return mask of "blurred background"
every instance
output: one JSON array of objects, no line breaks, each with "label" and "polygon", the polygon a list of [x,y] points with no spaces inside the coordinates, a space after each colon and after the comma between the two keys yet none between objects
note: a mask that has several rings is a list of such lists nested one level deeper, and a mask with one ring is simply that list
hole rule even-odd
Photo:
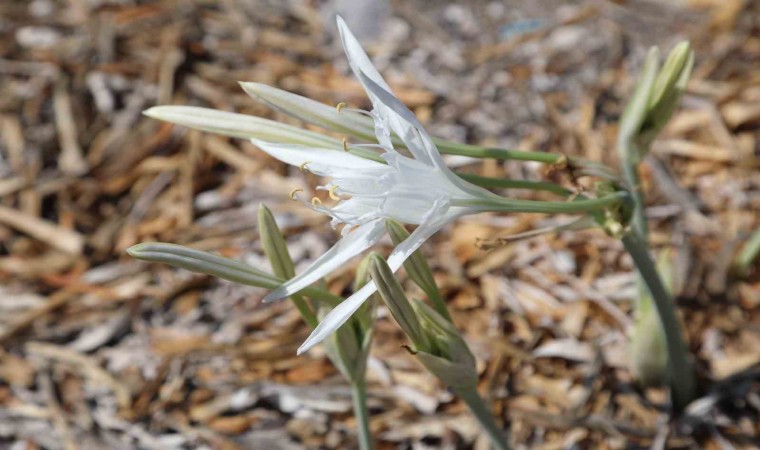
[{"label": "blurred background", "polygon": [[[760,173],[757,165],[760,118],[760,9],[757,2],[738,0],[620,1],[492,1],[68,0],[2,1],[0,13],[0,449],[355,449],[349,388],[318,348],[298,358],[294,351],[309,332],[290,303],[262,304],[263,291],[128,258],[123,250],[136,243],[155,240],[194,245],[268,269],[258,238],[255,215],[261,202],[273,209],[300,270],[337,240],[325,219],[286,199],[291,188],[313,189],[317,181],[272,159],[247,142],[191,131],[140,116],[142,110],[157,104],[197,105],[295,122],[248,98],[236,81],[264,82],[331,104],[370,107],[336,40],[335,13],[341,12],[399,96],[436,136],[470,143],[580,155],[617,167],[616,123],[650,45],[669,51],[679,40],[691,39],[697,64],[681,108],[656,143],[643,171],[655,248],[673,248],[678,303],[705,397],[683,421],[667,424],[665,390],[636,388],[628,368],[627,337],[632,324],[631,301],[637,296],[631,264],[618,242],[597,231],[560,233],[485,250],[474,243],[555,223],[557,219],[534,215],[479,215],[455,223],[424,245],[455,319],[478,358],[482,391],[520,448],[758,448],[760,401],[760,280],[757,267],[741,274],[732,270],[737,251],[760,222]],[[464,406],[434,382],[400,347],[404,341],[394,322],[380,318],[369,371],[372,426],[381,449],[488,448]],[[553,180],[571,188],[572,181],[539,165],[448,158],[448,164],[487,176]],[[347,292],[354,270],[346,266],[328,281],[333,292]],[[508,195],[545,198],[513,190]]]}]

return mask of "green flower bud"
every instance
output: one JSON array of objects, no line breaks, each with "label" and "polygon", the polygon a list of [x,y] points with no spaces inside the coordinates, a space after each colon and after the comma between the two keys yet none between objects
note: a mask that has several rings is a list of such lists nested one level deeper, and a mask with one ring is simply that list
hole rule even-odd
[{"label": "green flower bud", "polygon": [[289,254],[284,237],[277,224],[270,210],[262,203],[259,208],[258,213],[258,221],[260,240],[272,267],[274,274],[280,278],[289,279],[295,277],[295,269],[294,264]]},{"label": "green flower bud", "polygon": [[[258,213],[258,223],[260,236],[260,240],[274,272],[277,277],[285,279],[289,279],[295,277],[295,266],[288,252],[285,239],[274,218],[270,210],[263,204],[261,204]],[[299,294],[293,294],[291,298],[305,322],[314,328],[318,325],[318,321],[314,313],[306,300]]]},{"label": "green flower bud", "polygon": [[195,272],[207,274],[231,281],[247,285],[272,289],[280,285],[283,281],[267,273],[239,261],[183,246],[169,243],[143,243],[132,246],[125,251],[131,256],[143,261],[164,263]]},{"label": "green flower bud", "polygon": [[419,351],[429,349],[431,344],[403,290],[384,258],[376,254],[371,256],[370,271],[371,277],[375,283],[382,298],[386,304],[392,315],[412,343],[415,351]]},{"label": "green flower bud", "polygon": [[[376,255],[380,256],[373,251],[361,260],[357,268],[353,284],[353,288],[354,292],[358,290],[371,280],[370,270],[372,258]],[[378,297],[377,292],[370,297],[368,301],[364,302],[358,311],[354,315],[355,318],[360,321],[361,326],[365,328],[371,327],[371,325],[375,318],[374,314]]]},{"label": "green flower bud", "polygon": [[475,360],[466,343],[453,325],[425,303],[418,301],[414,301],[414,308],[431,343],[431,348],[427,351],[418,351],[416,357],[427,369],[449,387],[456,390],[465,389],[476,385],[478,380],[476,369]]},{"label": "green flower bud", "polygon": [[[219,256],[211,253],[175,244],[155,242],[157,243],[143,243],[133,246],[126,250],[129,255],[142,261],[164,263],[176,267],[221,278],[230,281],[246,285],[270,289],[278,288],[285,280],[236,260]],[[343,299],[322,289],[307,287],[301,291],[304,295],[324,302],[329,305],[335,306]]]},{"label": "green flower bud", "polygon": [[638,84],[621,118],[618,145],[626,161],[630,161],[636,164],[648,153],[650,144],[670,119],[686,87],[694,62],[694,54],[688,42],[682,42],[672,50],[663,66],[659,69],[659,50],[654,46],[648,53]]}]

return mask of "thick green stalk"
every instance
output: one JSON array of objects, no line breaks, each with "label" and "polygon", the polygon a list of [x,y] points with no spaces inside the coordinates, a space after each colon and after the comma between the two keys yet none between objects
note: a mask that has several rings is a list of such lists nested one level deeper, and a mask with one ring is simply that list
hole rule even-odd
[{"label": "thick green stalk", "polygon": [[696,394],[696,381],[694,372],[688,358],[688,351],[681,335],[681,328],[675,312],[674,303],[663,283],[655,267],[655,263],[650,256],[645,242],[641,238],[633,229],[622,238],[625,248],[632,258],[644,283],[649,290],[659,316],[664,333],[668,352],[668,361],[673,409],[677,412],[682,412]]},{"label": "thick green stalk", "polygon": [[[669,382],[671,388],[672,404],[675,412],[681,412],[696,395],[696,377],[688,358],[688,350],[681,336],[681,327],[676,315],[674,301],[665,286],[648,251],[648,226],[645,214],[645,199],[640,181],[638,150],[629,139],[619,143],[624,160],[622,165],[623,175],[630,190],[634,205],[633,215],[631,219],[631,231],[623,237],[623,244],[633,259],[639,275],[639,282],[644,284],[650,293],[658,314],[664,335],[668,354]],[[643,307],[637,303],[634,308]]]},{"label": "thick green stalk", "polygon": [[554,214],[559,213],[578,213],[583,214],[602,210],[611,206],[621,203],[628,193],[622,192],[617,193],[594,199],[577,199],[573,201],[562,202],[540,201],[513,199],[506,199],[494,198],[473,200],[455,201],[451,202],[453,206],[464,206],[477,207],[481,208],[485,211],[504,212],[515,212],[538,213]]},{"label": "thick green stalk", "polygon": [[509,450],[509,446],[504,432],[498,427],[490,410],[477,391],[474,385],[468,388],[460,388],[454,389],[455,393],[465,402],[470,410],[487,433],[491,441],[493,448],[500,450]]},{"label": "thick green stalk", "polygon": [[369,420],[369,413],[367,405],[366,384],[364,377],[359,377],[359,379],[351,383],[351,392],[355,417],[357,422],[359,445],[360,450],[372,450],[374,446]]}]

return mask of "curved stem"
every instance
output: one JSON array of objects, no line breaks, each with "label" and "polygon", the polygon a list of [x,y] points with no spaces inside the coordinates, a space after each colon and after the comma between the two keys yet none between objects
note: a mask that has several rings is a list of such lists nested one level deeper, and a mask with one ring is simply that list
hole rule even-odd
[{"label": "curved stem", "polygon": [[454,389],[455,393],[465,402],[472,413],[489,436],[492,443],[493,448],[500,450],[510,450],[505,433],[498,427],[490,410],[477,391],[474,385],[470,387]]},{"label": "curved stem", "polygon": [[643,281],[649,290],[659,316],[664,333],[668,355],[673,408],[677,412],[683,411],[696,394],[696,381],[694,372],[688,359],[688,351],[681,335],[681,328],[675,312],[674,303],[663,283],[648,252],[646,244],[637,232],[633,230],[624,236],[622,240],[626,249],[631,256]]},{"label": "curved stem", "polygon": [[366,382],[363,377],[357,377],[361,379],[351,382],[351,392],[355,417],[357,422],[359,445],[360,450],[372,450],[374,446],[373,440],[369,423],[369,412],[367,407],[366,386]]},{"label": "curved stem", "polygon": [[[688,358],[688,350],[681,336],[681,327],[676,315],[674,301],[665,287],[648,250],[648,226],[645,214],[645,201],[639,173],[640,158],[636,156],[641,153],[632,140],[621,140],[618,145],[623,159],[623,175],[633,198],[634,208],[631,224],[631,231],[621,239],[627,251],[633,259],[639,274],[639,282],[644,284],[650,293],[659,317],[666,343],[670,373],[670,385],[673,409],[676,413],[681,412],[696,395],[696,377]],[[635,308],[642,308],[641,303],[637,301]]]}]

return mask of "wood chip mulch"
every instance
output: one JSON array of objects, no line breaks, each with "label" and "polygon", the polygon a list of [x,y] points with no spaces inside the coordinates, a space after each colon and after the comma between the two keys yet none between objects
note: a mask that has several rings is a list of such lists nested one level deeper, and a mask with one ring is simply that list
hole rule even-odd
[{"label": "wood chip mulch", "polygon": [[[197,105],[292,121],[249,98],[237,85],[238,79],[271,84],[332,104],[369,107],[336,42],[332,17],[339,6],[397,92],[436,136],[486,145],[562,152],[616,164],[616,123],[649,45],[668,50],[681,39],[690,38],[697,54],[696,67],[681,109],[656,142],[644,169],[654,247],[674,252],[679,309],[698,369],[702,396],[682,419],[668,420],[664,389],[638,389],[628,367],[627,336],[632,325],[631,304],[636,295],[632,266],[620,243],[598,231],[563,232],[482,250],[474,243],[568,219],[535,215],[480,215],[456,222],[424,246],[456,321],[478,357],[483,391],[518,448],[680,448],[757,449],[760,433],[760,268],[737,275],[732,263],[743,242],[760,223],[760,103],[758,3],[740,0],[531,2],[451,2],[181,1],[33,0],[0,2],[0,447],[12,449],[244,449],[357,448],[348,387],[319,348],[299,358],[294,351],[309,333],[290,303],[261,304],[264,291],[130,259],[123,250],[139,242],[159,240],[195,246],[267,268],[255,226],[258,204],[268,204],[286,233],[300,271],[338,238],[325,219],[285,199],[292,188],[313,189],[317,181],[260,153],[251,143],[187,130],[143,117],[140,111],[157,104]],[[487,448],[487,441],[463,406],[407,356],[398,327],[381,312],[369,370],[371,421],[380,448]],[[449,164],[487,176],[553,180],[578,190],[562,171],[550,174],[540,165],[451,158]],[[346,293],[354,270],[349,266],[330,277],[330,289]],[[529,198],[552,198],[514,190],[505,194]],[[420,295],[402,273],[410,293]]]}]

